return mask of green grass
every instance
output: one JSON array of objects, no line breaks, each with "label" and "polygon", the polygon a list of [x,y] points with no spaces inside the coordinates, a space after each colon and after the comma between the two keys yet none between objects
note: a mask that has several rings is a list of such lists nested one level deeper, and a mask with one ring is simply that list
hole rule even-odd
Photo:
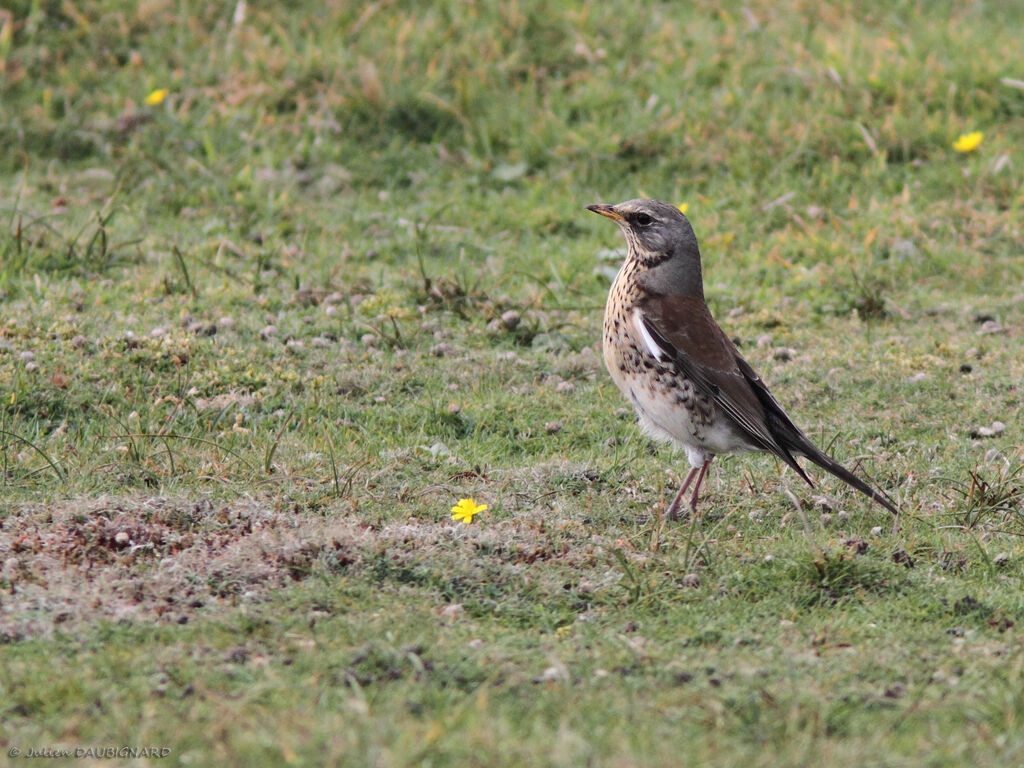
[{"label": "green grass", "polygon": [[[19,2],[0,14],[0,634],[0,744],[9,749],[166,746],[166,764],[597,765],[1012,765],[1024,760],[1024,452],[1020,433],[1024,264],[1020,257],[1024,96],[1019,80],[1019,9],[1011,4],[779,4],[311,3],[288,6],[87,0],[79,3]],[[713,465],[703,520],[666,525],[658,516],[687,468],[681,456],[644,440],[603,368],[598,347],[601,308],[621,244],[615,228],[583,208],[642,194],[683,203],[701,241],[710,306],[800,426],[840,460],[869,474],[900,503],[903,525],[820,472],[815,490],[768,456],[724,458]],[[468,496],[490,507],[467,527],[449,521],[449,507]],[[985,132],[977,151],[957,154],[953,140],[972,129]]]}]

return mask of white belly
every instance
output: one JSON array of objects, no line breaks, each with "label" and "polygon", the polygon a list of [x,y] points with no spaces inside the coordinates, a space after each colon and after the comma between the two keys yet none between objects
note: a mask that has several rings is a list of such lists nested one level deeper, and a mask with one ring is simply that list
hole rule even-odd
[{"label": "white belly", "polygon": [[[714,412],[710,421],[694,416],[694,412],[678,402],[674,394],[659,392],[651,387],[647,376],[616,375],[613,379],[637,412],[639,425],[642,431],[653,439],[671,443],[684,450],[691,465],[695,467],[701,466],[714,455],[744,452],[754,449],[739,434],[728,418],[719,412]],[[687,381],[683,386],[692,388],[692,384]]]}]

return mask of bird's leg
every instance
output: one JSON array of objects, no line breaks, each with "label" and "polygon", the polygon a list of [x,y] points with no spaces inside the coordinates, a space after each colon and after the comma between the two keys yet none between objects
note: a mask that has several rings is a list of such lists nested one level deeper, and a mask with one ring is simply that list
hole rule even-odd
[{"label": "bird's leg", "polygon": [[699,497],[699,490],[707,471],[713,457],[706,460],[699,470],[690,500],[689,505],[693,515],[697,515],[697,504]]},{"label": "bird's leg", "polygon": [[700,469],[701,468],[693,467],[685,478],[679,491],[674,500],[665,511],[665,518],[674,521],[679,519],[679,510],[683,496]]}]

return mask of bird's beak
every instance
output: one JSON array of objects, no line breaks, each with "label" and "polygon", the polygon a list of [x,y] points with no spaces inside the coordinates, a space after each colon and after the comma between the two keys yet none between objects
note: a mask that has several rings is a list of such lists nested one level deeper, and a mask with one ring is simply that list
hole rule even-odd
[{"label": "bird's beak", "polygon": [[587,209],[618,222],[623,222],[624,218],[615,208],[614,206],[605,204],[597,204],[587,206]]}]

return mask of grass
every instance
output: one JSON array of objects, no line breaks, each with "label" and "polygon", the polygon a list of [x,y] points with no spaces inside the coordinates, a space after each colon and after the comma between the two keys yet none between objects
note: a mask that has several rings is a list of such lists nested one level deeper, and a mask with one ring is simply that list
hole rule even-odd
[{"label": "grass", "polygon": [[[1020,405],[1023,263],[1020,259],[1024,114],[1014,8],[990,4],[689,4],[393,3],[274,6],[92,0],[76,4],[18,3],[0,14],[0,297],[0,670],[4,751],[86,746],[169,747],[169,764],[548,765],[766,765],[1007,765],[1024,757],[1021,638],[1024,521]],[[641,194],[685,203],[702,245],[711,308],[807,434],[897,498],[903,525],[819,472],[814,490],[767,456],[724,458],[713,466],[703,520],[668,525],[658,517],[685,471],[680,455],[647,443],[604,370],[597,345],[601,310],[620,244],[615,229],[582,208]],[[467,527],[449,520],[449,507],[468,496],[490,507]],[[954,152],[957,135],[983,130],[975,152]]]}]

